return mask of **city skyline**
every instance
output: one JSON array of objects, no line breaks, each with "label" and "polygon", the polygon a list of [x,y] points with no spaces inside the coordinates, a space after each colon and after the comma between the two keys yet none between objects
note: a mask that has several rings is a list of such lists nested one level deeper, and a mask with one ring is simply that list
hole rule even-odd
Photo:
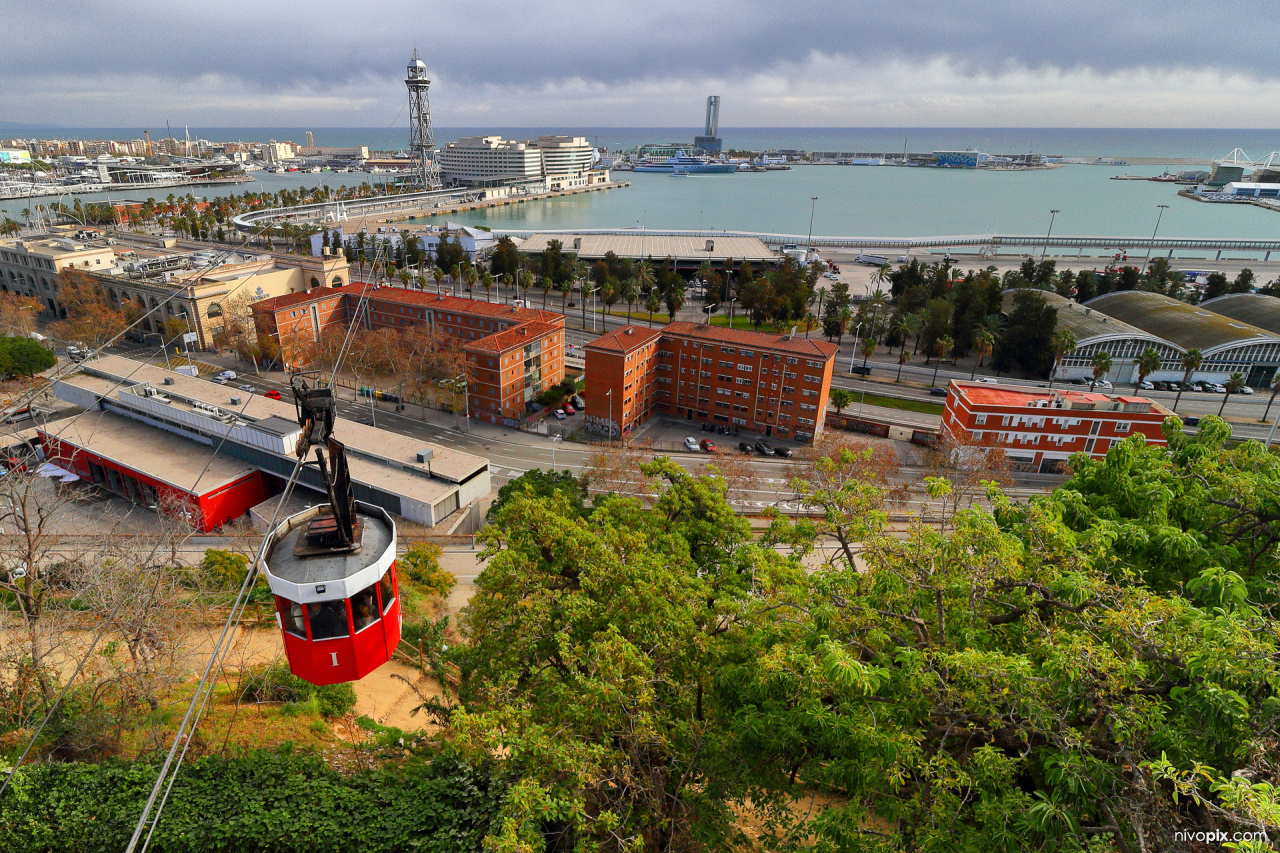
[{"label": "city skyline", "polygon": [[[981,2],[953,12],[914,1],[890,9],[867,3],[810,2],[793,5],[784,18],[772,6],[751,2],[688,5],[659,2],[638,8],[614,2],[595,3],[588,15],[563,2],[491,4],[496,14],[445,15],[444,10],[393,1],[358,22],[347,4],[312,3],[304,17],[232,0],[216,7],[179,8],[148,2],[122,7],[83,4],[77,11],[22,8],[23,38],[4,45],[0,66],[10,84],[0,121],[37,126],[127,126],[164,120],[191,125],[376,127],[402,124],[404,66],[415,45],[427,63],[438,124],[457,126],[695,126],[707,93],[722,95],[724,127],[946,126],[1141,127],[1215,126],[1275,126],[1280,119],[1280,78],[1263,27],[1220,28],[1229,8],[1223,3],[1137,3],[1115,8],[1083,0],[1035,16],[1010,3]],[[70,65],[64,45],[90,45]],[[13,0],[0,0],[0,9],[19,14]]]}]

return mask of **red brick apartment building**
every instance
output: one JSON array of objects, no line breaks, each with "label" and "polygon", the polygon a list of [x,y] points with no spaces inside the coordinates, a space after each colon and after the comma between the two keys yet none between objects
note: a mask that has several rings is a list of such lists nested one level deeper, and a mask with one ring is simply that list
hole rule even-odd
[{"label": "red brick apartment building", "polygon": [[493,423],[510,425],[531,410],[538,395],[564,379],[564,316],[557,313],[478,300],[439,295],[388,285],[372,285],[341,288],[316,288],[304,293],[293,293],[255,303],[252,307],[257,332],[278,342],[286,367],[300,367],[310,344],[320,340],[324,334],[343,334],[359,311],[358,321],[365,329],[400,328],[424,323],[460,340],[472,366],[469,388],[469,415]]},{"label": "red brick apartment building", "polygon": [[1143,435],[1148,443],[1162,445],[1166,443],[1161,430],[1162,421],[1173,413],[1158,403],[1143,397],[1111,395],[1072,390],[1036,390],[952,380],[942,421],[943,432],[957,440],[1002,447],[1016,470],[1049,473],[1061,472],[1072,453],[1084,452],[1100,460],[1112,445],[1134,433]]},{"label": "red brick apartment building", "polygon": [[588,426],[598,432],[626,433],[654,414],[742,427],[762,434],[804,442],[821,435],[838,346],[832,343],[791,336],[733,329],[688,322],[674,322],[660,329],[626,326],[603,335],[586,346],[586,370],[590,407]]}]

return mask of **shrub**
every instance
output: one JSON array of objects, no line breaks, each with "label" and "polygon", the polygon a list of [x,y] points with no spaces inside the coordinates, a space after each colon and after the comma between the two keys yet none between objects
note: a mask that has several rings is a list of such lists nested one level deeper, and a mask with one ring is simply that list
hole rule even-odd
[{"label": "shrub", "polygon": [[439,567],[439,559],[443,549],[428,543],[416,543],[397,561],[402,570],[402,577],[406,577],[428,594],[441,597],[446,596],[456,583],[456,577]]},{"label": "shrub", "polygon": [[356,699],[354,689],[349,682],[322,686],[312,684],[292,674],[284,662],[276,662],[261,672],[251,675],[245,682],[241,692],[241,699],[253,702],[279,702],[291,706],[288,712],[294,714],[309,711],[325,717],[342,716],[354,707]]},{"label": "shrub", "polygon": [[[204,584],[216,590],[237,592],[243,583],[248,569],[249,559],[246,555],[219,549],[207,549],[200,566],[199,574]],[[256,578],[250,597],[250,601],[261,603],[271,603],[273,599],[265,577],[260,573]]]}]

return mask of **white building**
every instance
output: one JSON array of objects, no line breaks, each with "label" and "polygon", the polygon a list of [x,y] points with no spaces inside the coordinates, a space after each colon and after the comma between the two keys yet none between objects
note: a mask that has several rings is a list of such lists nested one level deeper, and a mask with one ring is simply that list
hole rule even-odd
[{"label": "white building", "polygon": [[543,172],[549,189],[556,190],[587,186],[592,182],[589,176],[595,157],[594,149],[585,137],[553,136],[539,136],[526,144],[541,151]]},{"label": "white building", "polygon": [[495,135],[466,137],[449,144],[440,153],[441,172],[446,183],[482,187],[500,187],[514,184],[538,182],[547,189],[556,190],[587,186],[594,182],[591,173],[595,158],[594,150],[584,137],[554,136],[540,136],[536,140],[509,141]]},{"label": "white building", "polygon": [[542,177],[542,153],[524,142],[507,141],[496,135],[465,137],[449,144],[439,153],[442,177],[447,184],[490,187],[525,181],[539,181]]}]

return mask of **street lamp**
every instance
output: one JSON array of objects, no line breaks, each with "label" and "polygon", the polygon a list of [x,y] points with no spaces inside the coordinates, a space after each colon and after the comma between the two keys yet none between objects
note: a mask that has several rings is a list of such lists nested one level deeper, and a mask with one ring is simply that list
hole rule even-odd
[{"label": "street lamp", "polygon": [[1142,269],[1140,274],[1144,274],[1150,258],[1154,242],[1161,220],[1164,210],[1170,206],[1166,204],[1156,205],[1159,209],[1157,220],[1151,239],[1152,241],[1148,248]]},{"label": "street lamp", "polygon": [[611,445],[613,441],[614,423],[612,416],[612,389],[610,389],[605,393],[609,400],[608,409],[609,415],[608,426],[609,438]]},{"label": "street lamp", "polygon": [[[816,203],[818,197],[811,197],[811,214],[808,233],[807,243],[806,247],[808,251],[812,251],[812,235],[814,215],[816,208]],[[806,252],[806,263],[809,255]]]},{"label": "street lamp", "polygon": [[1059,209],[1051,209],[1051,218],[1046,235],[1046,241],[1044,246],[1042,249],[1042,261],[1044,260],[1047,249],[1049,238],[1052,232],[1053,224]]},{"label": "street lamp", "polygon": [[552,469],[552,473],[556,473],[555,448],[555,444],[563,440],[563,435],[551,436]]}]

